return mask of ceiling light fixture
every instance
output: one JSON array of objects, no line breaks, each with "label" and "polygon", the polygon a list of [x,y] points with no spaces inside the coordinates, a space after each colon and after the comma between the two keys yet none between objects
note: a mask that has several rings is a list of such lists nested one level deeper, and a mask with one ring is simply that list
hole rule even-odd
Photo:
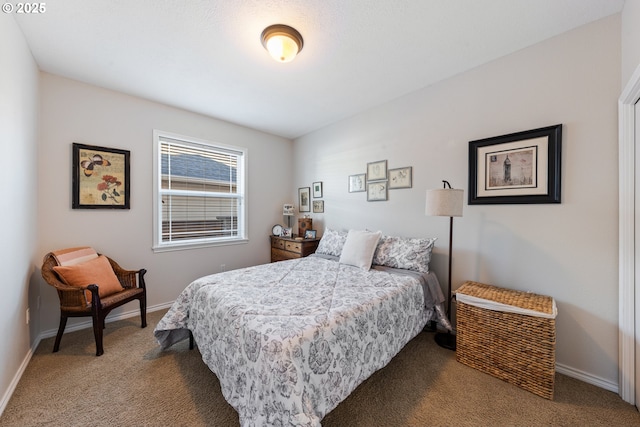
[{"label": "ceiling light fixture", "polygon": [[281,24],[276,24],[265,28],[261,35],[261,41],[264,47],[275,60],[283,63],[292,61],[303,48],[303,39],[300,33],[295,29],[289,26]]}]

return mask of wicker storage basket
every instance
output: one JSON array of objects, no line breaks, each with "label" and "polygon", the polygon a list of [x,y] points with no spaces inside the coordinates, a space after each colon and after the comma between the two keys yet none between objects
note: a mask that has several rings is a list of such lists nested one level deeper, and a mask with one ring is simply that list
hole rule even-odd
[{"label": "wicker storage basket", "polygon": [[465,282],[457,291],[457,350],[456,357],[459,362],[494,376],[547,399],[553,399],[555,374],[555,348],[556,336],[555,323],[556,307],[553,298],[536,294],[511,290],[474,282]]}]

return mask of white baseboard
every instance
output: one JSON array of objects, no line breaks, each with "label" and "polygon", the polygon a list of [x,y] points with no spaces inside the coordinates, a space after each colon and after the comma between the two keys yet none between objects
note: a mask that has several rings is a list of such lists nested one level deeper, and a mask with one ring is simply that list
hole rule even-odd
[{"label": "white baseboard", "polygon": [[[37,336],[25,357],[8,388],[0,401],[0,416],[2,415],[32,357],[39,344],[43,339],[55,336],[57,333],[57,329],[50,329],[52,330],[43,331]],[[107,323],[138,316],[140,315],[140,310],[137,308],[116,315],[110,316],[106,319]],[[93,327],[92,326],[92,321],[88,321],[79,323],[69,327],[65,328],[65,333]],[[171,302],[147,307],[147,313],[170,308],[173,302]]]},{"label": "white baseboard", "polygon": [[19,368],[4,395],[0,401],[0,416],[2,415],[20,380],[29,363],[36,348],[40,341],[40,338],[38,337],[32,346],[28,351],[23,360]]},{"label": "white baseboard", "polygon": [[[580,370],[561,364],[556,363],[556,372],[563,374],[570,377],[596,386],[612,392],[619,393],[619,387],[618,383],[604,379]],[[50,330],[41,332],[26,355],[19,369],[5,394],[0,401],[0,416],[1,416],[27,366],[31,359],[37,347],[42,339],[52,337],[57,334],[57,329]],[[137,316],[140,314],[139,309],[135,309],[109,317],[107,323]],[[92,321],[77,324],[65,329],[65,333],[92,327]],[[147,313],[170,308],[173,303],[172,302],[147,307]]]},{"label": "white baseboard", "polygon": [[[106,323],[109,323],[133,317],[140,316],[140,312],[139,308],[137,308],[115,315],[109,315],[106,320]],[[65,333],[72,332],[92,327],[92,320],[81,322],[65,328]],[[147,313],[170,308],[173,302],[161,304],[147,307]],[[38,337],[37,341],[55,336],[57,333],[57,328],[44,331],[42,331]]]},{"label": "white baseboard", "polygon": [[556,363],[556,372],[563,374],[572,378],[577,379],[586,383],[591,384],[609,391],[619,394],[619,384],[615,382],[604,379],[599,377],[577,369],[564,365]]}]

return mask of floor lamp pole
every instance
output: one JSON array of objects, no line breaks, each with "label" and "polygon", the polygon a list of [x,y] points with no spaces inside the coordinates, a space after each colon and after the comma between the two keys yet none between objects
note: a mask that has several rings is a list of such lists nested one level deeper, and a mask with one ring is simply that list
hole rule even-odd
[{"label": "floor lamp pole", "polygon": [[[462,217],[463,205],[463,189],[453,189],[447,180],[443,180],[443,189],[428,189],[426,193],[425,215],[430,216],[450,217],[449,232],[449,254],[448,267],[447,300],[447,310],[446,314],[450,324],[452,315],[451,309],[452,291],[452,251],[453,229],[453,217]],[[436,343],[442,347],[456,351],[456,337],[453,333],[453,328],[449,325],[450,330],[445,333],[436,332],[435,338]]]},{"label": "floor lamp pole", "polygon": [[453,217],[450,217],[449,247],[448,272],[448,285],[447,302],[448,300],[447,307],[447,312],[448,320],[451,321],[451,304],[452,282],[452,248],[453,226]]},{"label": "floor lamp pole", "polygon": [[[447,300],[447,318],[451,323],[452,278],[452,248],[453,226],[453,217],[450,217],[449,246],[448,275]],[[435,336],[435,340],[438,345],[444,348],[455,351],[456,349],[456,336],[451,333],[451,331],[447,331],[446,333],[438,332]]]}]

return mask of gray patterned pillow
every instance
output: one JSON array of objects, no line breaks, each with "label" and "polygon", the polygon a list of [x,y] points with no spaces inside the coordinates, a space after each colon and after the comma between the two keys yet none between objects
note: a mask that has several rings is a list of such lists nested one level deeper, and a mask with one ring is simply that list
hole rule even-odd
[{"label": "gray patterned pillow", "polygon": [[428,272],[432,249],[437,238],[409,238],[386,236],[381,236],[373,258],[373,264],[395,268],[411,270],[424,273]]},{"label": "gray patterned pillow", "polygon": [[320,241],[315,253],[329,255],[340,257],[348,234],[346,231],[340,231],[327,228],[324,233]]}]

